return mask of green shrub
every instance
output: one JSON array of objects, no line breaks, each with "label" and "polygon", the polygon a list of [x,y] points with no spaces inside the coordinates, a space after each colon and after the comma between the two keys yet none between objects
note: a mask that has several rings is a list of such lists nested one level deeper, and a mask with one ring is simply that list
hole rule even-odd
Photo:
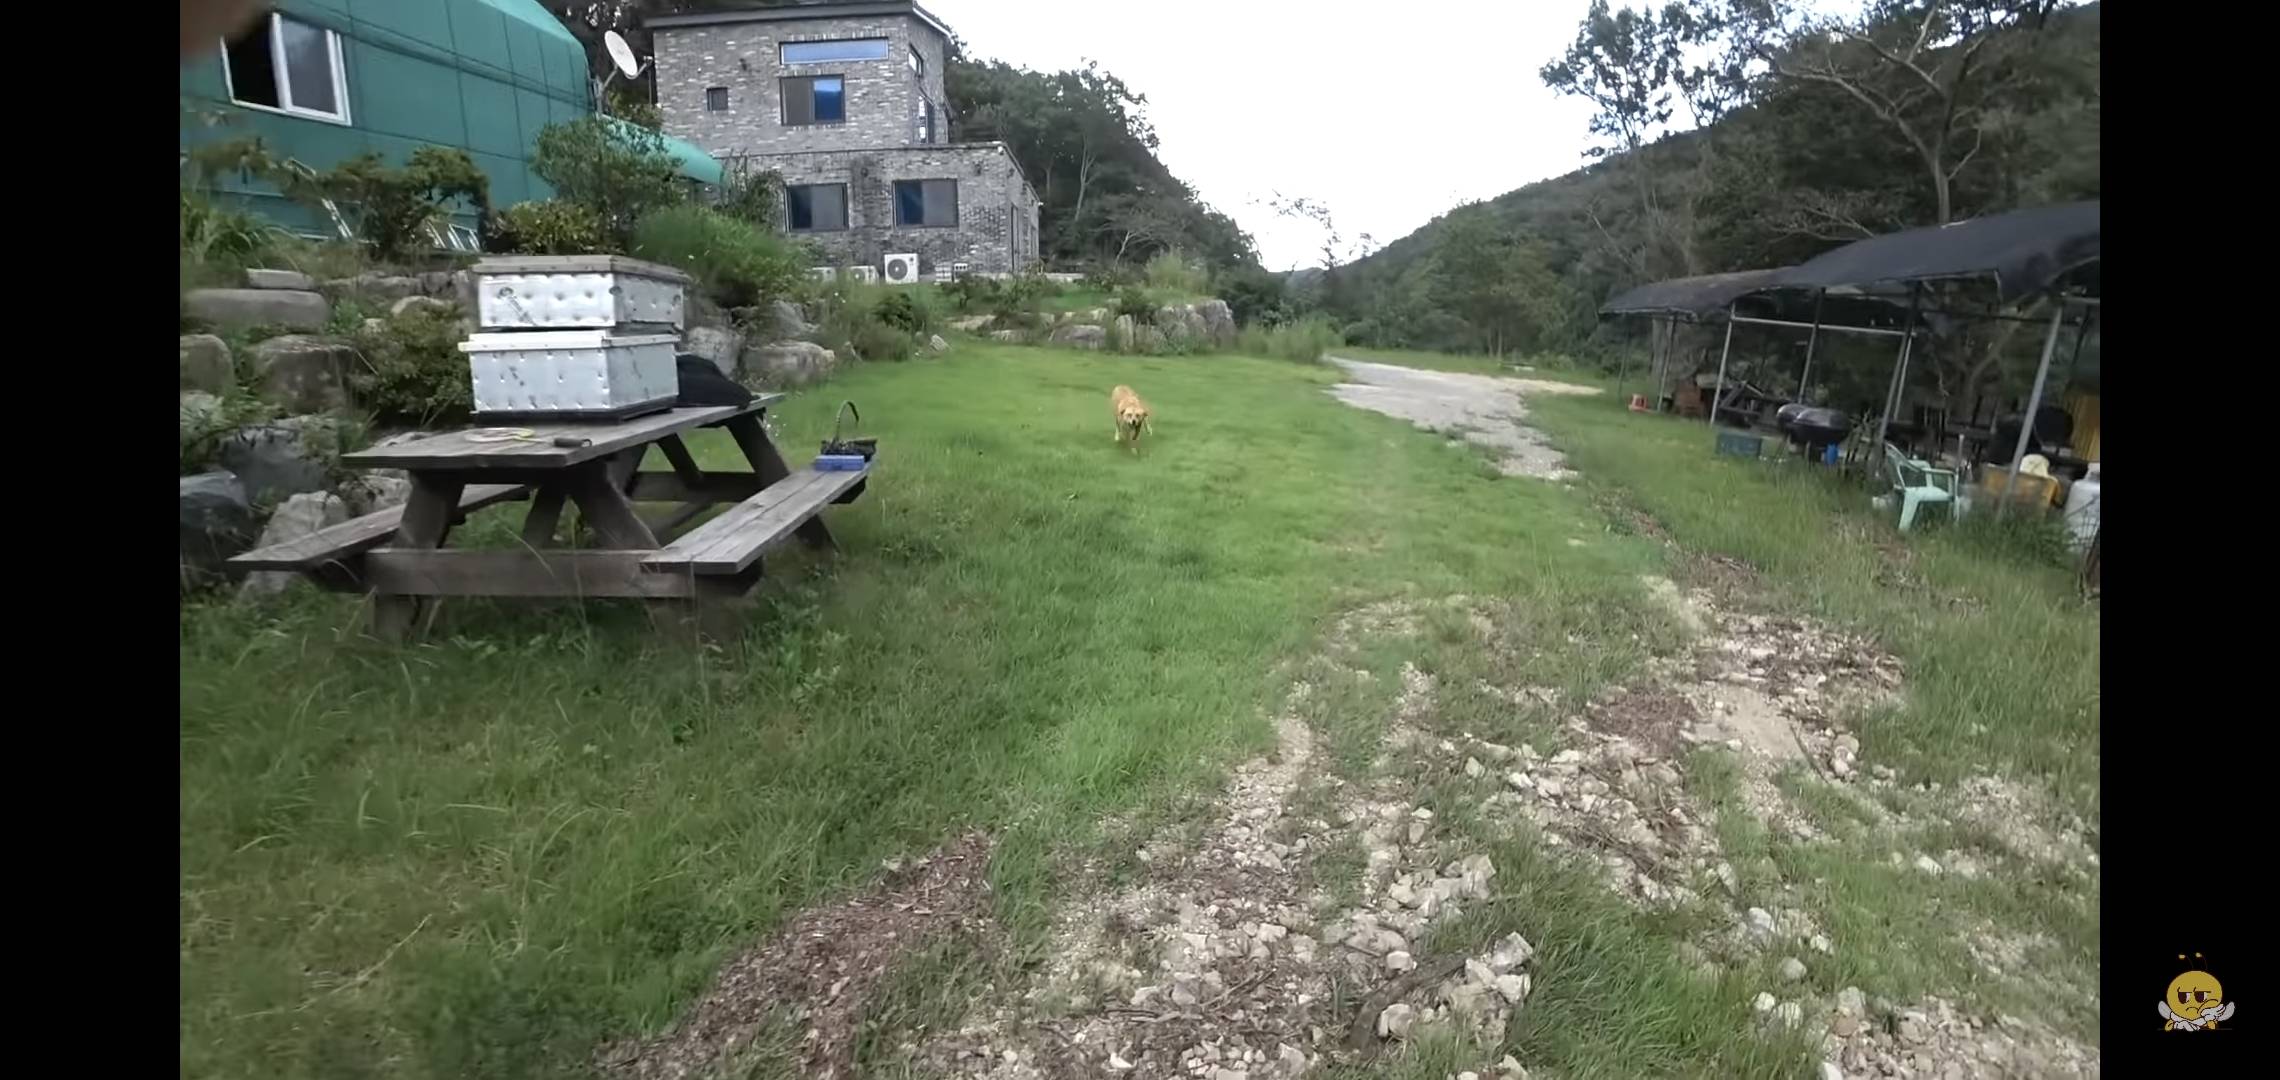
[{"label": "green shrub", "polygon": [[684,194],[677,161],[667,150],[660,132],[591,115],[573,121],[548,124],[540,130],[531,162],[531,169],[555,188],[556,198],[583,206],[602,221],[606,235],[620,245],[631,241],[638,223],[655,211],[683,202]]},{"label": "green shrub", "polygon": [[1004,284],[994,278],[970,274],[953,279],[941,288],[942,295],[948,299],[955,310],[963,314],[976,314],[993,312]]},{"label": "green shrub", "polygon": [[1321,315],[1311,315],[1276,326],[1249,325],[1240,332],[1237,350],[1248,355],[1277,358],[1307,363],[1318,362],[1331,349],[1343,343],[1343,337],[1330,319]]},{"label": "green shrub", "polygon": [[740,160],[724,171],[723,185],[714,209],[763,229],[774,231],[779,227],[782,204],[782,179],[775,170],[754,170],[744,161]]},{"label": "green shrub", "polygon": [[182,409],[180,429],[180,475],[192,475],[215,467],[222,438],[240,427],[272,421],[281,414],[278,408],[249,393],[234,391],[219,398],[219,405],[210,410]]},{"label": "green shrub", "polygon": [[880,322],[909,334],[922,336],[933,333],[938,326],[939,316],[930,300],[918,289],[900,286],[879,296],[874,308],[874,314]]},{"label": "green shrub", "polygon": [[1269,272],[1255,267],[1246,267],[1223,274],[1217,284],[1217,296],[1228,304],[1235,319],[1242,325],[1257,323],[1272,325],[1288,321],[1296,315],[1281,279]]},{"label": "green shrub", "polygon": [[917,348],[918,334],[901,322],[924,307],[903,288],[873,285],[843,280],[824,285],[816,302],[818,330],[816,340],[848,357],[868,361],[906,360]]},{"label": "green shrub", "polygon": [[1168,290],[1188,296],[1202,295],[1208,290],[1208,275],[1202,267],[1189,261],[1177,251],[1164,251],[1151,258],[1144,267],[1145,283],[1154,288]]},{"label": "green shrub", "polygon": [[1153,319],[1158,306],[1146,292],[1135,286],[1126,286],[1118,291],[1114,299],[1113,314],[1130,316],[1137,322],[1144,323]]},{"label": "green shrub", "polygon": [[186,190],[181,193],[181,255],[195,263],[216,263],[234,267],[256,265],[263,261],[285,233],[248,212],[220,207],[198,192]]},{"label": "green shrub", "polygon": [[362,362],[349,376],[349,385],[359,404],[380,421],[421,427],[464,419],[471,411],[472,400],[470,368],[466,356],[457,347],[463,336],[457,315],[416,307],[354,337]]},{"label": "green shrub", "polygon": [[413,150],[403,167],[389,166],[377,151],[358,154],[321,173],[293,159],[277,160],[257,136],[198,146],[186,156],[202,178],[224,170],[269,183],[290,199],[319,210],[330,200],[379,259],[401,259],[432,248],[428,227],[447,218],[453,203],[463,201],[485,220],[489,214],[488,177],[462,149],[428,145]]},{"label": "green shrub", "polygon": [[806,279],[805,259],[775,234],[710,208],[690,204],[662,208],[641,219],[635,229],[629,253],[639,258],[688,270],[715,302],[726,308],[753,307],[792,295]]},{"label": "green shrub", "polygon": [[608,243],[601,218],[586,206],[558,199],[517,203],[496,215],[489,249],[503,253],[556,255],[593,253],[605,250]]}]

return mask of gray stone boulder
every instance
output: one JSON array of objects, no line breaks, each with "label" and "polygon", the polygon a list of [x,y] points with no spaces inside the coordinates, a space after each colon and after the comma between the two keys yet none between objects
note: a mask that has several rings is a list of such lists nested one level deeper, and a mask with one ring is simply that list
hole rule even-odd
[{"label": "gray stone boulder", "polygon": [[308,275],[297,271],[272,269],[246,269],[245,282],[248,288],[286,290],[313,291],[319,286],[316,280]]},{"label": "gray stone boulder", "polygon": [[179,553],[181,584],[185,590],[221,574],[223,561],[248,549],[257,524],[246,490],[236,477],[227,471],[212,471],[179,479],[180,541]]},{"label": "gray stone boulder", "polygon": [[453,301],[431,296],[419,295],[404,297],[393,302],[389,308],[389,316],[393,318],[402,316],[411,311],[422,311],[443,315],[447,315],[459,309]]},{"label": "gray stone boulder", "polygon": [[[326,492],[308,492],[292,495],[277,506],[254,546],[262,547],[304,538],[330,526],[345,522],[349,516],[348,507],[340,497]],[[277,595],[300,579],[300,574],[283,571],[257,571],[248,575],[239,588],[240,597],[252,598]]]},{"label": "gray stone boulder", "polygon": [[1056,328],[1048,338],[1052,344],[1066,347],[1090,350],[1102,349],[1106,341],[1107,333],[1101,326],[1079,323],[1071,323]]},{"label": "gray stone boulder", "polygon": [[[460,274],[470,272],[460,271],[431,271],[422,273],[417,276],[422,295],[454,302],[458,299]],[[470,274],[469,288],[472,289],[472,275]]]},{"label": "gray stone boulder", "polygon": [[728,375],[734,376],[739,356],[743,350],[743,335],[732,328],[701,326],[689,328],[682,337],[681,352],[702,356]]},{"label": "gray stone boulder", "polygon": [[1164,306],[1156,312],[1155,325],[1169,344],[1184,344],[1196,337],[1187,321],[1188,309],[1180,306]]},{"label": "gray stone boulder", "polygon": [[1216,347],[1223,348],[1232,346],[1236,341],[1238,328],[1230,307],[1224,300],[1210,299],[1194,305],[1193,309],[1202,319],[1208,340]]},{"label": "gray stone boulder", "polygon": [[297,416],[239,429],[221,440],[218,456],[223,467],[235,474],[247,498],[264,502],[300,493],[325,490],[329,485],[339,443],[338,423],[324,416]]},{"label": "gray stone boulder", "polygon": [[330,317],[331,306],[322,295],[310,290],[248,289],[197,289],[184,294],[183,307],[189,315],[223,327],[244,327],[274,325],[295,329],[312,330],[322,328]]},{"label": "gray stone boulder", "polygon": [[235,381],[230,348],[220,337],[209,334],[180,335],[180,389],[203,391],[212,394],[225,393]]},{"label": "gray stone boulder", "polygon": [[1008,328],[990,331],[988,337],[992,340],[1005,343],[1022,344],[1028,342],[1029,336],[1026,331],[1014,328]]},{"label": "gray stone boulder", "polygon": [[1165,338],[1162,332],[1152,325],[1140,325],[1135,327],[1133,334],[1132,351],[1143,354],[1156,354],[1165,348]]},{"label": "gray stone boulder", "polygon": [[933,355],[938,356],[946,354],[949,348],[947,341],[939,334],[929,336],[927,347]]},{"label": "gray stone boulder", "polygon": [[825,378],[838,366],[839,360],[833,351],[811,342],[799,341],[780,341],[744,348],[740,358],[741,371],[771,386],[792,387],[805,385]]},{"label": "gray stone boulder", "polygon": [[311,412],[340,407],[347,402],[346,377],[359,355],[353,346],[312,335],[291,334],[265,340],[255,345],[251,352],[254,385],[264,397],[294,411]]},{"label": "gray stone boulder", "polygon": [[408,296],[429,295],[420,277],[367,272],[350,278],[328,280],[322,287],[329,293],[369,304],[388,304]]},{"label": "gray stone boulder", "polygon": [[407,503],[412,485],[402,470],[373,470],[343,482],[337,492],[347,504],[350,514],[359,516]]},{"label": "gray stone boulder", "polygon": [[799,305],[786,300],[779,299],[772,302],[765,314],[763,331],[778,341],[807,337],[816,331],[816,325],[808,321],[804,312]]},{"label": "gray stone boulder", "polygon": [[993,316],[986,314],[966,316],[949,320],[948,325],[953,329],[964,332],[978,332],[989,326],[993,320]]},{"label": "gray stone boulder", "polygon": [[691,288],[685,291],[684,320],[686,327],[704,327],[727,328],[733,326],[730,314],[705,295],[701,289]]},{"label": "gray stone boulder", "polygon": [[1134,344],[1135,324],[1131,314],[1118,314],[1110,328],[1109,340],[1114,349],[1121,352],[1132,351]]}]

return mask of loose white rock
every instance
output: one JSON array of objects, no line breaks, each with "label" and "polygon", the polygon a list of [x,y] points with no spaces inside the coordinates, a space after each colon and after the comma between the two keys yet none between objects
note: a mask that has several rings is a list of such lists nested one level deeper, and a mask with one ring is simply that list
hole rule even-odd
[{"label": "loose white rock", "polygon": [[1417,1017],[1415,1008],[1405,1003],[1396,1003],[1387,1007],[1380,1013],[1376,1023],[1376,1031],[1381,1038],[1398,1039],[1405,1038],[1416,1023]]},{"label": "loose white rock", "polygon": [[1464,771],[1468,777],[1477,778],[1483,775],[1486,770],[1484,765],[1476,758],[1467,756],[1464,765]]},{"label": "loose white rock", "polygon": [[1409,952],[1401,950],[1394,950],[1385,954],[1383,962],[1388,973],[1397,973],[1413,970],[1416,966],[1413,957]]},{"label": "loose white rock", "polygon": [[1784,981],[1795,982],[1802,980],[1807,974],[1806,966],[1799,960],[1793,957],[1783,959],[1779,967],[1779,974]]},{"label": "loose white rock", "polygon": [[1918,855],[1913,862],[1915,869],[1928,875],[1937,876],[1942,873],[1942,868],[1939,863],[1927,855]]},{"label": "loose white rock", "polygon": [[1753,1010],[1761,1015],[1772,1012],[1779,1002],[1770,992],[1760,992],[1753,1000]]}]

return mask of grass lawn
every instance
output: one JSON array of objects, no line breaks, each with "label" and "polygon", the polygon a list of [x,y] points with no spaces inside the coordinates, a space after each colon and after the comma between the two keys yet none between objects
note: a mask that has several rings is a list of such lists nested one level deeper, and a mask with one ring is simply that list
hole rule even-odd
[{"label": "grass lawn", "polygon": [[[1960,776],[1979,755],[2046,779],[2095,821],[2096,627],[2054,572],[2028,571],[1960,536],[1927,534],[1910,547],[1923,589],[1880,585],[1881,549],[1845,540],[1847,497],[1809,478],[1709,460],[1703,428],[1626,415],[1607,400],[1542,399],[1531,407],[1590,479],[1574,489],[1496,474],[1473,448],[1331,400],[1334,368],[1230,357],[1136,359],[962,342],[947,360],[861,366],[771,415],[793,459],[809,454],[842,397],[856,400],[883,453],[869,493],[829,517],[846,554],[776,558],[745,639],[694,651],[654,635],[640,606],[451,603],[427,642],[400,650],[341,635],[356,601],[308,593],[260,610],[217,602],[185,608],[181,625],[180,1048],[184,1077],[575,1075],[603,1040],[664,1028],[727,957],[799,909],[864,881],[880,863],[980,826],[999,837],[991,873],[1011,963],[1038,947],[1068,853],[1085,849],[1103,815],[1167,815],[1273,739],[1264,715],[1288,686],[1275,665],[1307,654],[1333,617],[1371,600],[1469,595],[1497,600],[1545,644],[1540,675],[1576,695],[1626,674],[1673,633],[1637,576],[1672,572],[1662,545],[1612,528],[1604,505],[1618,490],[1688,544],[1748,559],[1790,604],[1876,629],[1911,665],[1909,706],[1861,732],[1868,749],[1937,776]],[[1623,907],[1519,837],[1496,836],[1504,896],[1450,934],[1491,936],[1519,924],[1546,948],[1536,1004],[1514,1025],[1530,1066],[1583,1075],[1799,1075],[1807,1050],[1750,1032],[1747,982],[1692,979],[1667,920]],[[1881,850],[1854,862],[1769,841],[1766,853],[1864,920],[1955,903],[2025,921],[2095,966],[2096,900],[2062,908],[2056,885],[1957,882],[1881,899]],[[1155,407],[1157,434],[1137,457],[1112,444],[1106,393],[1123,381]],[[1384,711],[1362,696],[1324,714],[1335,758],[1362,761]],[[1902,970],[1913,934],[1901,921],[1857,963],[1939,986],[1947,952]],[[1651,989],[1652,1009],[1611,1021],[1608,982]],[[471,532],[509,537],[520,512],[510,504],[471,521]],[[725,436],[692,440],[700,459],[735,461]],[[1487,733],[1512,719],[1449,708]],[[1429,1046],[1402,1068],[1442,1076]],[[1420,661],[1462,671],[1455,651]]]},{"label": "grass lawn", "polygon": [[[453,604],[427,644],[401,651],[338,638],[354,602],[318,595],[260,614],[221,604],[185,610],[181,640],[181,1046],[185,1075],[544,1075],[584,1056],[599,1037],[663,1025],[726,952],[895,854],[925,848],[971,823],[1003,831],[994,872],[1002,915],[1018,933],[1042,916],[1049,844],[1214,777],[1216,768],[1265,744],[1273,662],[1301,650],[1331,613],[1374,596],[1556,586],[1563,595],[1613,594],[1659,558],[1647,544],[1574,550],[1563,541],[1592,509],[1580,494],[1499,476],[1471,451],[1331,400],[1331,369],[1227,357],[1148,360],[964,345],[947,362],[865,367],[783,409],[776,424],[795,457],[825,432],[838,399],[854,398],[885,449],[870,493],[831,519],[849,555],[835,564],[786,557],[745,642],[695,654],[659,644],[639,607]],[[1118,381],[1137,386],[1156,409],[1157,436],[1139,457],[1112,444],[1106,391]],[[713,438],[699,454],[726,462],[734,449]],[[489,529],[511,529],[516,510],[499,508]]]}]

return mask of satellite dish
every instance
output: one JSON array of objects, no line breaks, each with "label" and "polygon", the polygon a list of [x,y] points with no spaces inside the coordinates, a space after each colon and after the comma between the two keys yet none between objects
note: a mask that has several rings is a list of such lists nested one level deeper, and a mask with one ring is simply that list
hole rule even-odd
[{"label": "satellite dish", "polygon": [[640,72],[640,65],[630,46],[618,32],[612,30],[605,32],[604,39],[605,47],[613,62],[620,72],[630,79],[638,77]]}]

